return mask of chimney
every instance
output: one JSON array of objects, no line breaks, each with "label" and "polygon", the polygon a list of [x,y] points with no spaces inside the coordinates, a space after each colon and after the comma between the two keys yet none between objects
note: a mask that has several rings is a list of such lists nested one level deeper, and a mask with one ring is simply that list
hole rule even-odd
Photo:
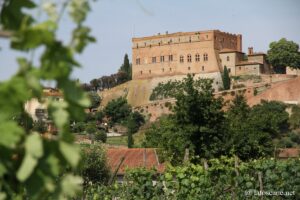
[{"label": "chimney", "polygon": [[253,47],[248,47],[248,55],[253,55]]}]

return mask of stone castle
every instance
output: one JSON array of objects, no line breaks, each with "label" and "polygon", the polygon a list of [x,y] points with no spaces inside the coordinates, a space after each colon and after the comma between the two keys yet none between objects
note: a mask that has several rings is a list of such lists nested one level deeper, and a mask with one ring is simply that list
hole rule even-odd
[{"label": "stone castle", "polygon": [[[148,37],[134,38],[132,40],[132,80],[145,79],[170,76],[179,75],[185,75],[189,73],[198,75],[217,74],[223,71],[225,65],[232,76],[236,76],[246,74],[258,75],[263,74],[270,73],[270,68],[266,61],[266,55],[263,53],[254,53],[252,47],[249,48],[248,56],[242,52],[242,35],[238,34],[231,34],[226,32],[222,32],[218,30],[212,30],[208,31],[186,32],[160,34]],[[213,75],[208,77],[215,77]]]}]

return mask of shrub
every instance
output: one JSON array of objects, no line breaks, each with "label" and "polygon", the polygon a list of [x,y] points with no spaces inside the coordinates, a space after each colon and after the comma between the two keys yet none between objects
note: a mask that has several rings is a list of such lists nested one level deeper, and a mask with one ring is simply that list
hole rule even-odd
[{"label": "shrub", "polygon": [[74,126],[73,124],[72,131],[72,132],[76,133],[80,133],[84,131],[85,129],[85,123],[83,122],[77,122]]},{"label": "shrub", "polygon": [[257,89],[255,87],[254,91],[254,95],[255,97],[258,93]]},{"label": "shrub", "polygon": [[97,131],[96,124],[93,122],[91,122],[87,124],[85,129],[87,133],[92,134],[96,132]]},{"label": "shrub", "polygon": [[107,165],[107,162],[106,153],[103,148],[99,145],[92,145],[88,146],[82,147],[82,159],[81,164],[79,170],[84,180],[84,186],[87,186],[90,182],[94,184],[103,184],[107,183],[110,177],[110,171]]},{"label": "shrub", "polygon": [[101,131],[97,131],[95,134],[95,139],[96,141],[100,141],[104,143],[106,143],[107,139],[107,135],[105,131],[103,130],[99,130]]}]

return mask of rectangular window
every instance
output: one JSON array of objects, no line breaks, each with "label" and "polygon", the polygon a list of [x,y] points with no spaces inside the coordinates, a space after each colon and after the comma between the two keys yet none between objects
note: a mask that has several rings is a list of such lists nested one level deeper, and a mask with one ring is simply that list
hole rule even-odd
[{"label": "rectangular window", "polygon": [[140,58],[137,58],[136,61],[136,65],[140,65]]},{"label": "rectangular window", "polygon": [[169,60],[170,62],[173,61],[173,55],[169,55]]},{"label": "rectangular window", "polygon": [[164,62],[164,56],[160,56],[160,62]]},{"label": "rectangular window", "polygon": [[156,57],[152,57],[152,63],[156,63]]}]

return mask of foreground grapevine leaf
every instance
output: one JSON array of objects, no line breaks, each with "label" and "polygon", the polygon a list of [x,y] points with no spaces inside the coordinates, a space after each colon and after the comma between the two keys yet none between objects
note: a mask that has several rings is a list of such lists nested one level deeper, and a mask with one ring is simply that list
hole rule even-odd
[{"label": "foreground grapevine leaf", "polygon": [[38,162],[38,159],[42,157],[43,155],[43,146],[41,136],[36,133],[29,135],[25,142],[25,146],[26,154],[24,159],[22,163],[20,168],[17,173],[17,178],[22,182],[24,182],[32,173]]},{"label": "foreground grapevine leaf", "polygon": [[59,147],[61,152],[64,157],[69,163],[72,167],[76,167],[80,159],[79,149],[75,146],[62,141],[59,143]]},{"label": "foreground grapevine leaf", "polygon": [[8,148],[14,148],[21,138],[24,133],[24,132],[20,127],[19,128],[15,122],[8,121],[10,122],[1,123],[0,126],[0,133],[1,137],[0,141],[0,145],[2,145]]}]

